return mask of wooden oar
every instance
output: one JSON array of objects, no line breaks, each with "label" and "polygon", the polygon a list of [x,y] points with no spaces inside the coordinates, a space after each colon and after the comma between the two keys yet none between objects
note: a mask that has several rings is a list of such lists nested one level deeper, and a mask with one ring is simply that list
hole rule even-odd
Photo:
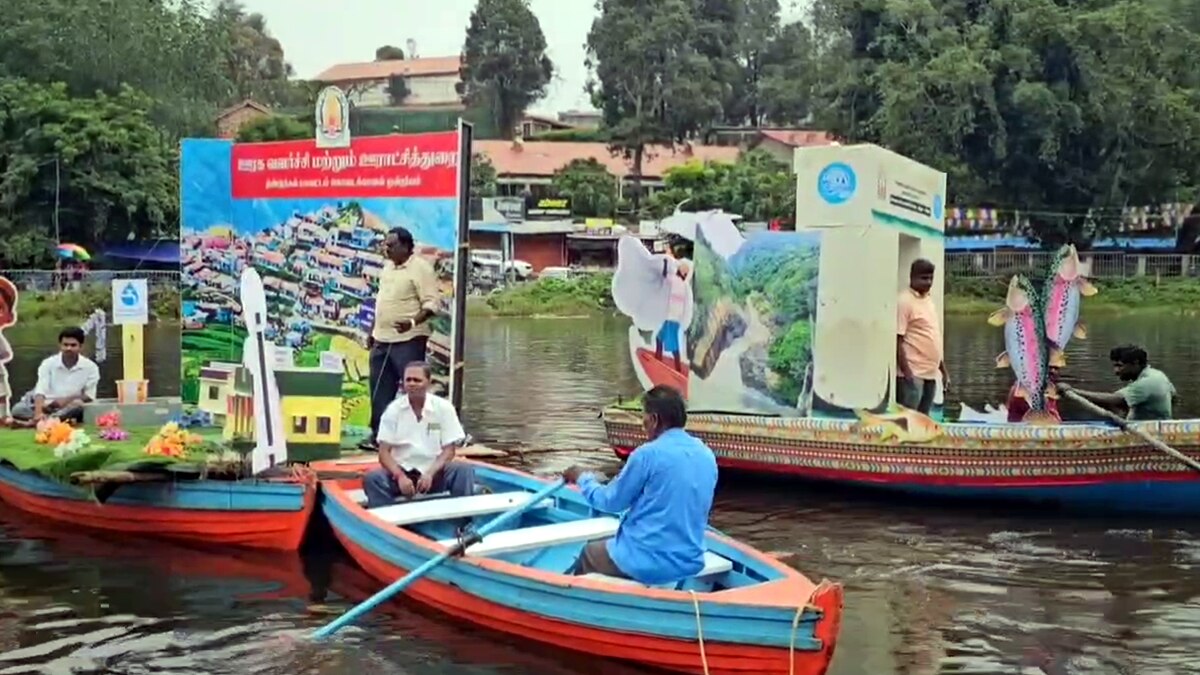
[{"label": "wooden oar", "polygon": [[450,558],[461,554],[471,545],[481,540],[488,534],[516,519],[563,487],[566,481],[560,479],[532,496],[526,503],[519,507],[500,515],[461,539],[445,552],[428,561],[313,633],[311,637],[318,640],[329,636],[347,625],[352,623],[375,607],[391,598]]},{"label": "wooden oar", "polygon": [[1116,424],[1121,429],[1139,437],[1158,450],[1185,464],[1196,471],[1200,471],[1200,463],[1173,448],[1142,430],[1134,428],[1123,418],[1085,398],[1072,389],[1060,389],[1061,393],[1065,394],[1072,400],[1094,413],[1102,416]]}]

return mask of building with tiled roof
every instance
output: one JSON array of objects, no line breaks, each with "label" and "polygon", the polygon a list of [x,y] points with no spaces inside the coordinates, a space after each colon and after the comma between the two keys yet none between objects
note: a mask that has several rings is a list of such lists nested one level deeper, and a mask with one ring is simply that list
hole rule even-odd
[{"label": "building with tiled roof", "polygon": [[430,107],[461,106],[462,102],[457,90],[461,60],[459,56],[450,56],[396,60],[391,60],[337,64],[318,74],[313,80],[326,84],[338,86],[346,92],[349,99],[356,105],[365,107],[378,106],[387,106],[391,104],[388,85],[390,78],[399,76],[404,78],[409,92],[403,102],[403,107]]},{"label": "building with tiled roof", "polygon": [[[481,140],[474,143],[475,150],[484,154],[490,159],[497,173],[497,181],[505,194],[516,195],[527,189],[536,193],[534,186],[549,185],[555,172],[575,159],[595,158],[625,185],[632,183],[629,179],[633,172],[632,162],[619,155],[614,155],[605,143],[591,142],[509,141]],[[735,162],[740,152],[738,147],[685,144],[677,147],[655,146],[647,150],[642,169],[643,185],[652,189],[662,185],[662,177],[669,168],[681,165],[691,160]]]}]

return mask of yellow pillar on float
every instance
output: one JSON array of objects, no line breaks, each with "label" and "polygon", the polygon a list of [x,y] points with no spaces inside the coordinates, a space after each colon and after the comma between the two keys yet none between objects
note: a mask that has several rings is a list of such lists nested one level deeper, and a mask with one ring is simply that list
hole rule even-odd
[{"label": "yellow pillar on float", "polygon": [[123,376],[126,381],[132,380],[136,381],[144,379],[144,326],[140,324],[128,324],[121,326],[122,336],[123,364]]},{"label": "yellow pillar on float", "polygon": [[127,280],[112,281],[112,309],[113,323],[120,326],[123,359],[123,378],[117,381],[117,395],[119,403],[142,403],[148,399],[148,382],[145,378],[144,361],[144,328],[148,320],[148,285],[145,279]]}]

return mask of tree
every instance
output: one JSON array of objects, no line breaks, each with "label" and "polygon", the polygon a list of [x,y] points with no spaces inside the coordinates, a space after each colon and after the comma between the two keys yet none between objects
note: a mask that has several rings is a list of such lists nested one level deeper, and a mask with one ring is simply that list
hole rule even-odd
[{"label": "tree", "polygon": [[177,147],[149,122],[150,98],[125,86],[114,95],[99,93],[93,98],[71,98],[66,84],[43,85],[20,79],[0,78],[0,241],[0,266],[20,267],[48,261],[54,239],[56,212],[62,239],[88,247],[100,241],[177,235],[178,229]]},{"label": "tree", "polygon": [[659,144],[673,144],[700,132],[721,115],[722,84],[717,80],[711,60],[700,52],[697,45],[697,28],[691,0],[662,0],[653,4],[635,0],[597,0],[598,14],[587,37],[588,65],[594,72],[589,87],[594,103],[602,112],[613,139],[609,149],[630,159],[633,167],[633,197],[635,210],[640,206],[642,168],[647,149]]},{"label": "tree", "polygon": [[1034,235],[1050,246],[1069,240],[1082,244],[1117,225],[1121,206],[1158,202],[1175,189],[1198,184],[1196,156],[1200,139],[1200,71],[1194,67],[1199,37],[1166,13],[1163,4],[1117,0],[1070,3],[1043,0],[997,3],[951,0],[887,3],[856,0],[818,0],[814,13],[824,41],[822,71],[827,74],[821,93],[823,126],[849,142],[875,142],[947,172],[951,202],[1017,209],[1030,218]]},{"label": "tree", "polygon": [[405,60],[405,52],[399,47],[389,45],[385,45],[376,49],[375,54],[375,61],[401,60]]},{"label": "tree", "polygon": [[403,105],[406,99],[411,93],[405,77],[401,75],[393,75],[388,78],[387,90],[390,104],[397,107]]},{"label": "tree", "polygon": [[244,125],[239,129],[236,141],[241,142],[269,142],[312,139],[315,135],[314,124],[311,116],[306,116],[304,121],[284,115],[269,115]]},{"label": "tree", "polygon": [[146,93],[153,99],[152,119],[176,134],[200,133],[212,126],[215,113],[235,99],[225,68],[225,37],[193,0],[165,2],[138,0],[109,0],[105,2],[82,3],[71,0],[46,0],[34,3],[7,3],[0,27],[0,73],[42,84],[63,82],[72,96],[92,96],[98,91],[116,95],[126,84]]},{"label": "tree", "polygon": [[552,186],[555,193],[570,199],[573,212],[577,215],[588,217],[611,217],[615,212],[618,196],[618,179],[602,164],[595,158],[573,159],[566,165],[556,170],[552,179]]},{"label": "tree", "polygon": [[498,194],[497,172],[489,157],[485,154],[476,151],[471,158],[470,198],[492,197]]},{"label": "tree", "polygon": [[695,211],[718,209],[743,216],[746,220],[764,222],[779,218],[792,218],[795,207],[795,187],[793,177],[789,167],[764,151],[757,150],[744,153],[734,163],[694,160],[667,170],[664,180],[664,188],[653,196],[652,211],[660,217],[670,214],[678,204],[687,200],[686,210]]},{"label": "tree", "polygon": [[817,70],[815,45],[809,30],[803,23],[795,22],[783,27],[762,52],[755,57],[758,69],[755,91],[756,95],[754,113],[759,114],[759,119],[782,125],[798,124],[808,119],[812,111],[814,90]]},{"label": "tree", "polygon": [[471,15],[462,52],[459,91],[470,105],[491,110],[500,133],[506,138],[511,138],[519,119],[529,105],[544,96],[553,73],[553,66],[546,52],[546,41],[537,18],[529,8],[527,0],[479,0]]},{"label": "tree", "polygon": [[232,86],[234,100],[250,99],[271,105],[294,105],[302,95],[289,80],[293,73],[292,67],[285,59],[281,44],[269,33],[264,16],[260,13],[246,13],[241,0],[219,0],[214,9],[213,20],[216,30],[220,31],[225,74]]}]

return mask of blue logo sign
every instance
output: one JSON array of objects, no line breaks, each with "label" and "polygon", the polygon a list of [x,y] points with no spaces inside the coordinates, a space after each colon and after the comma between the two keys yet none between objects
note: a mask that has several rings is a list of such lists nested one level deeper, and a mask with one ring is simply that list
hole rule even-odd
[{"label": "blue logo sign", "polygon": [[128,283],[122,292],[120,297],[123,304],[127,307],[132,308],[138,305],[140,298],[136,289],[132,283]]},{"label": "blue logo sign", "polygon": [[820,196],[825,202],[831,205],[839,205],[845,203],[854,196],[857,188],[857,177],[852,167],[842,162],[835,162],[825,167],[819,175],[817,189]]},{"label": "blue logo sign", "polygon": [[934,220],[939,221],[943,220],[944,216],[944,203],[942,195],[935,195],[933,199],[932,212],[932,216]]}]

